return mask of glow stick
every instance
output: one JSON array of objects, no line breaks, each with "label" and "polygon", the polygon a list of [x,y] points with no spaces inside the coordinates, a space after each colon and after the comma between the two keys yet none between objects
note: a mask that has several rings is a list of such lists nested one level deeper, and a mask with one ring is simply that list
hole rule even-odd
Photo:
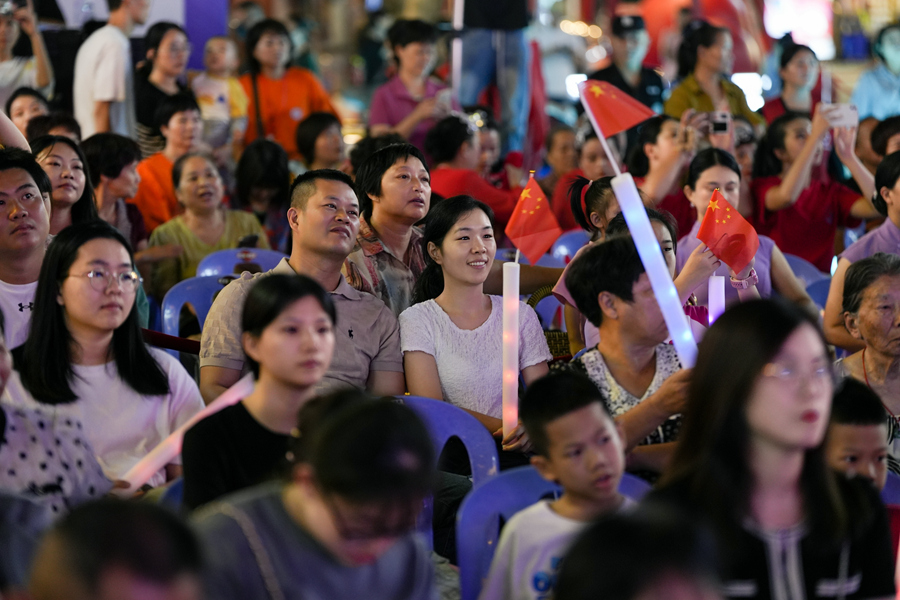
[{"label": "glow stick", "polygon": [[821,73],[821,101],[826,104],[832,104],[832,79],[830,71],[823,69]]},{"label": "glow stick", "polygon": [[464,25],[464,8],[465,0],[455,0],[454,4],[453,17],[452,22],[454,33],[451,45],[451,62],[452,94],[454,99],[461,105],[462,103],[460,96],[462,73],[463,46],[461,37]]},{"label": "glow stick", "polygon": [[502,429],[504,438],[512,432],[518,425],[519,333],[519,290],[520,268],[518,262],[508,262],[503,265],[503,310],[502,317],[503,335],[502,358]]},{"label": "glow stick", "polygon": [[252,373],[248,373],[211,403],[205,407],[172,433],[124,474],[121,479],[129,483],[129,487],[124,489],[114,489],[113,492],[121,496],[129,496],[142,486],[180,454],[184,435],[186,431],[199,421],[218,412],[223,409],[236,403],[250,394],[256,385]]},{"label": "glow stick", "polygon": [[709,325],[712,325],[715,320],[725,311],[725,289],[724,276],[718,276],[714,275],[709,277],[708,288],[708,311]]},{"label": "glow stick", "polygon": [[653,231],[631,174],[625,173],[612,178],[611,184],[649,279],[670,335],[683,367],[688,368],[693,367],[696,361],[697,347],[677,292],[660,249],[659,243]]}]

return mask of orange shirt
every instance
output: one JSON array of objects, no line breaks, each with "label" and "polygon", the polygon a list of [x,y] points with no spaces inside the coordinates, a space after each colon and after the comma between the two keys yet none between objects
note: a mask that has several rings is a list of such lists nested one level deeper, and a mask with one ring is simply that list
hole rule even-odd
[{"label": "orange shirt", "polygon": [[137,194],[129,201],[137,206],[143,216],[148,234],[158,227],[183,211],[176,198],[172,176],[173,163],[166,158],[162,153],[156,153],[141,161],[136,168],[141,178]]},{"label": "orange shirt", "polygon": [[[291,159],[300,159],[296,146],[295,135],[297,124],[306,116],[315,112],[327,112],[338,115],[327,92],[314,74],[308,70],[296,67],[289,67],[282,78],[277,81],[259,73],[256,77],[261,117],[266,136],[279,143],[285,150]],[[240,77],[240,82],[249,98],[248,115],[248,123],[243,142],[247,144],[257,139],[257,113],[250,73]]]}]

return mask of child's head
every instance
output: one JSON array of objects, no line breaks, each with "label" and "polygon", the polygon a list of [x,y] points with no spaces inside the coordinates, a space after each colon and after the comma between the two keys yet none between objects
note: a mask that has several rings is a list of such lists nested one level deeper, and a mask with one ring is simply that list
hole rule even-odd
[{"label": "child's head", "polygon": [[295,139],[298,151],[303,158],[306,165],[312,169],[319,168],[336,168],[344,158],[344,144],[339,119],[331,113],[325,112],[316,112],[308,115],[298,124],[295,133]]},{"label": "child's head", "polygon": [[501,143],[499,125],[492,115],[489,107],[476,105],[463,108],[478,128],[481,152],[477,169],[480,174],[489,174],[498,162],[501,154]]},{"label": "child's head", "polygon": [[871,132],[871,144],[872,150],[881,156],[886,156],[900,150],[900,116],[889,117],[875,125]]},{"label": "child's head", "polygon": [[896,152],[884,158],[878,166],[875,175],[875,194],[873,198],[873,204],[880,213],[886,216],[890,213],[898,214],[900,210],[900,184],[900,152]]},{"label": "child's head", "polygon": [[202,126],[200,108],[192,94],[185,93],[179,93],[168,97],[161,102],[155,113],[155,118],[157,125],[166,141],[166,147],[172,145],[185,151],[194,148],[200,142],[202,134]]},{"label": "child's head", "polygon": [[826,440],[826,458],[832,468],[851,476],[860,476],[871,480],[880,491],[886,483],[889,450],[888,443],[890,436],[886,411],[877,394],[863,383],[848,377],[835,392],[832,405],[830,422]]},{"label": "child's head", "polygon": [[569,198],[571,209],[576,221],[585,231],[597,233],[601,236],[605,235],[608,223],[620,211],[617,199],[613,192],[611,184],[612,177],[603,177],[593,181],[577,176],[569,190]]},{"label": "child's head", "polygon": [[213,36],[206,42],[204,50],[204,65],[208,72],[215,75],[226,76],[234,73],[238,66],[238,57],[237,48],[233,40],[226,36]]},{"label": "child's head", "polygon": [[[790,165],[796,160],[811,133],[811,120],[809,114],[789,111],[774,120],[769,126],[758,148],[754,166],[754,177],[779,176]],[[821,162],[823,149],[821,143],[813,156],[812,165]]]},{"label": "child's head", "polygon": [[581,499],[602,502],[618,499],[618,486],[624,470],[624,446],[619,429],[608,413],[600,393],[595,384],[585,376],[570,372],[561,372],[548,375],[532,383],[528,388],[520,404],[520,417],[534,446],[535,454],[531,461],[545,479],[558,482],[566,492]]},{"label": "child's head", "polygon": [[575,131],[567,125],[556,125],[550,132],[546,140],[546,161],[555,175],[562,175],[571,171],[577,167],[577,157],[575,149]]},{"label": "child's head", "polygon": [[[669,211],[647,208],[646,213],[662,250],[671,278],[675,278],[677,243],[678,234],[676,221]],[[623,214],[619,213],[610,221],[606,231],[607,236],[629,233],[628,226]]]},{"label": "child's head", "polygon": [[652,164],[669,156],[674,152],[680,152],[677,142],[679,131],[679,121],[668,115],[659,115],[648,120],[641,124],[638,135],[638,142],[634,144],[627,158],[628,171],[635,177],[645,177],[649,172]]},{"label": "child's head", "polygon": [[[614,173],[600,141],[592,127],[589,124],[587,128],[581,128],[576,135],[576,151],[578,155],[578,167],[588,180],[596,180],[606,176],[610,176]],[[611,144],[611,150],[616,153],[615,146]]]},{"label": "child's head", "polygon": [[726,151],[716,148],[708,148],[698,153],[690,163],[687,179],[683,191],[686,197],[697,210],[698,218],[702,219],[708,207],[713,191],[717,189],[730,204],[737,208],[740,201],[741,168],[733,156]]}]

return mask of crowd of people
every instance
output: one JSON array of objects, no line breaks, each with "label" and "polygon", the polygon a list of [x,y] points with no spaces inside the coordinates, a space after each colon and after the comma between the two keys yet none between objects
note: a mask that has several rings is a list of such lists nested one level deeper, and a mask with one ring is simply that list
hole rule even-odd
[{"label": "crowd of people", "polygon": [[[583,231],[588,241],[564,267],[521,266],[520,294],[550,290],[562,307],[569,352],[551,353],[544,323],[524,301],[519,307],[519,421],[504,433],[502,263],[497,252],[512,245],[504,233],[528,181],[521,150],[526,130],[518,13],[498,2],[467,18],[464,57],[487,49],[494,22],[507,75],[498,109],[476,104],[487,70],[466,70],[458,97],[434,76],[440,31],[427,21],[398,19],[387,32],[393,76],[373,93],[366,136],[347,153],[335,104],[315,73],[294,63],[291,33],[278,19],[259,19],[240,41],[221,35],[205,42],[203,73],[186,73],[191,46],[186,30],[174,23],[156,22],[147,30],[142,63],[132,66],[129,35],[147,20],[148,0],[109,0],[110,20],[84,40],[74,61],[73,113],[50,110],[54,76],[31,6],[0,8],[0,47],[0,145],[0,540],[0,594],[27,592],[35,599],[138,597],[138,589],[173,598],[458,598],[460,590],[454,523],[461,503],[472,490],[472,471],[461,443],[439,448],[405,394],[448,403],[495,443],[500,471],[530,465],[563,493],[528,507],[504,523],[481,599],[651,598],[676,590],[690,598],[894,597],[900,509],[883,505],[878,494],[900,471],[900,26],[888,25],[874,40],[877,67],[863,75],[852,99],[861,121],[847,123],[845,107],[820,101],[818,60],[810,47],[787,43],[780,51],[781,94],[755,113],[731,80],[732,33],[698,18],[686,23],[677,55],[678,78],[674,86],[643,65],[649,38],[641,16],[614,16],[610,27],[613,61],[588,77],[612,83],[658,114],[629,130],[602,140],[586,118],[549,128],[538,183],[562,231]],[[151,314],[176,284],[194,277],[204,256],[242,245],[284,254],[273,270],[238,274],[218,292],[205,319],[184,308],[181,335],[199,338],[197,366],[145,341]],[[613,188],[618,169],[633,174],[679,301],[700,348],[695,365],[683,364]],[[697,238],[715,191],[756,229],[760,246],[747,265],[734,269]],[[181,450],[132,491],[126,476],[174,432]],[[198,422],[196,416],[249,373],[253,391]],[[831,280],[827,300],[812,297],[792,265],[805,264]],[[726,311],[711,324],[706,281],[727,276]],[[640,502],[619,489],[626,472],[654,487]],[[31,40],[32,59],[11,56],[19,31]],[[181,516],[154,504],[176,489]]]}]

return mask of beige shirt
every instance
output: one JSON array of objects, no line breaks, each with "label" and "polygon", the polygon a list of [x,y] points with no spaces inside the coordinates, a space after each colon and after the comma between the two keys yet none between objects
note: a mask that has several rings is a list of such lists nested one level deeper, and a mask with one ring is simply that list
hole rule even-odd
[{"label": "beige shirt", "polygon": [[[338,286],[331,292],[337,313],[334,356],[330,368],[316,390],[320,393],[349,386],[364,388],[372,371],[403,372],[399,338],[399,327],[397,319],[382,301],[369,294],[357,291],[341,276]],[[249,371],[241,344],[241,316],[245,299],[256,279],[271,273],[295,274],[286,257],[270,272],[259,274],[244,273],[221,291],[212,306],[203,328],[200,356],[200,366],[217,366],[245,372]]]}]

